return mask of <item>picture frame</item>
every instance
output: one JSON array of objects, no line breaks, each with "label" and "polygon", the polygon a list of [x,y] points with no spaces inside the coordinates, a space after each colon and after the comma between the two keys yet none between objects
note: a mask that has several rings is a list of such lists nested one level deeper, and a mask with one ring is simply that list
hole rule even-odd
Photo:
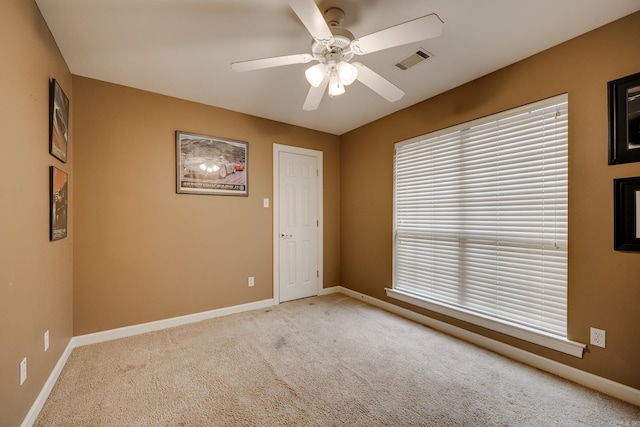
[{"label": "picture frame", "polygon": [[69,125],[68,127],[69,113],[69,100],[56,79],[52,79],[50,86],[50,96],[49,149],[49,153],[64,163],[67,162],[68,135]]},{"label": "picture frame", "polygon": [[54,166],[50,166],[50,224],[50,240],[53,241],[62,239],[67,237],[67,233],[68,189],[68,174]]},{"label": "picture frame", "polygon": [[640,177],[626,178],[614,179],[614,249],[621,251],[629,251],[640,252]]},{"label": "picture frame", "polygon": [[609,165],[627,163],[640,161],[640,72],[632,75],[608,82],[609,140]]},{"label": "picture frame", "polygon": [[175,135],[176,143],[176,193],[236,196],[248,196],[248,142],[239,141],[181,131],[176,131]]}]

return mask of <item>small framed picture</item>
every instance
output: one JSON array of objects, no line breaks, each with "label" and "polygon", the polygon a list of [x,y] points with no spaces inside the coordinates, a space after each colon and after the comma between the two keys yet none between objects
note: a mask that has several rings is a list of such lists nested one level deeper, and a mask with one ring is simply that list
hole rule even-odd
[{"label": "small framed picture", "polygon": [[238,141],[180,131],[176,131],[176,159],[177,193],[248,196],[248,161],[247,142]]},{"label": "small framed picture", "polygon": [[622,251],[631,251],[640,252],[640,177],[635,177],[631,178],[614,179],[614,249]]},{"label": "small framed picture", "polygon": [[68,131],[69,105],[69,100],[58,83],[54,78],[51,83],[50,96],[50,125],[49,152],[64,163],[68,162],[67,161]]},{"label": "small framed picture", "polygon": [[67,236],[67,218],[68,196],[68,174],[65,172],[53,166],[50,166],[50,241],[62,239]]},{"label": "small framed picture", "polygon": [[609,137],[609,165],[640,161],[640,72],[636,74],[608,82]]}]

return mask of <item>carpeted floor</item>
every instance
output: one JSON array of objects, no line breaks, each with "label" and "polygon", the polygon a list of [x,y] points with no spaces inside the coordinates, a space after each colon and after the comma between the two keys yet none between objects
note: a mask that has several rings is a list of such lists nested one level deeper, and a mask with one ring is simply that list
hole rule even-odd
[{"label": "carpeted floor", "polygon": [[401,318],[344,295],[336,294],[290,302],[269,308],[218,318],[180,327],[78,348],[73,351],[35,426],[549,426],[640,426],[640,408],[584,388]]}]

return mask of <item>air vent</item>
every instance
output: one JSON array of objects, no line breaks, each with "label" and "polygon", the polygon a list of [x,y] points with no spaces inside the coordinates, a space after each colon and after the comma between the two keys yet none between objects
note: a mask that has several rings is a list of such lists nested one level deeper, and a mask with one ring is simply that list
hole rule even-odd
[{"label": "air vent", "polygon": [[405,71],[414,66],[433,56],[432,54],[422,48],[420,48],[410,56],[395,64],[395,66],[404,71]]}]

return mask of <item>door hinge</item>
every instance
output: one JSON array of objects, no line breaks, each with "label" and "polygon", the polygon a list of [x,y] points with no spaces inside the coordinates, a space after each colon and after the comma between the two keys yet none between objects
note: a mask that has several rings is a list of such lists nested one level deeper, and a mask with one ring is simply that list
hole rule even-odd
[{"label": "door hinge", "polygon": [[317,272],[317,278],[319,278],[319,272],[317,269],[316,274]]}]

